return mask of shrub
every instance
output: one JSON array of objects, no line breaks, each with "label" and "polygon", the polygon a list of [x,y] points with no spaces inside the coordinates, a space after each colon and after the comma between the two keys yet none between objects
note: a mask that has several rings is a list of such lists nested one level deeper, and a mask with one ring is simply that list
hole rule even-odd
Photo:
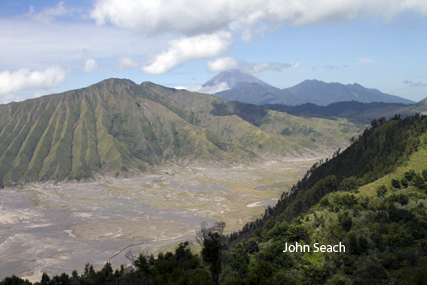
[{"label": "shrub", "polygon": [[392,187],[399,189],[401,188],[401,184],[399,180],[400,179],[392,179],[391,182]]},{"label": "shrub", "polygon": [[407,179],[404,177],[403,179],[402,177],[401,183],[403,188],[407,188],[409,184]]},{"label": "shrub", "polygon": [[387,191],[387,189],[385,185],[382,185],[378,187],[377,190],[377,196],[380,197],[384,197],[384,196]]},{"label": "shrub", "polygon": [[409,181],[413,181],[412,180],[416,175],[415,171],[416,170],[413,169],[409,170],[410,171],[404,173],[405,178]]}]

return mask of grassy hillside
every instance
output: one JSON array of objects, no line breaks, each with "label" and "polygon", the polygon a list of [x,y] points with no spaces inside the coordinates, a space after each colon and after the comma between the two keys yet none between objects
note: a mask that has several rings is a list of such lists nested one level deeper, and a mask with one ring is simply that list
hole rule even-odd
[{"label": "grassy hillside", "polygon": [[[284,195],[274,209],[268,209],[262,219],[245,226],[241,232],[230,236],[234,246],[223,258],[222,280],[224,284],[406,284],[424,284],[426,276],[427,249],[427,117],[417,115],[401,120],[397,118],[379,125],[367,131],[345,151],[326,163],[312,169],[312,173],[294,186],[291,196]],[[332,247],[328,253],[326,246],[324,252],[315,252],[314,243],[321,245],[334,245],[341,244],[345,246],[345,252],[333,252]],[[311,252],[282,252],[286,247],[296,242],[310,247]]]},{"label": "grassy hillside", "polygon": [[[12,185],[23,182],[72,179],[78,180],[91,178],[98,174],[124,177],[166,166],[205,166],[212,165],[223,166],[263,159],[308,156],[330,153],[334,149],[348,145],[348,138],[360,131],[359,127],[345,121],[319,120],[278,114],[253,105],[227,101],[214,96],[167,88],[147,82],[138,85],[129,80],[109,79],[86,88],[0,106],[0,185]],[[280,123],[286,121],[297,125],[299,130],[318,128],[315,140],[311,141],[297,134],[283,135]],[[346,132],[342,131],[341,125],[346,125]]]}]

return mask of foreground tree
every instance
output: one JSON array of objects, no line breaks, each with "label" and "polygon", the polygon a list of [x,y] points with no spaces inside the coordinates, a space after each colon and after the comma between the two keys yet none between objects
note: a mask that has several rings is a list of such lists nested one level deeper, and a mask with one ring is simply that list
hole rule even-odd
[{"label": "foreground tree", "polygon": [[215,222],[212,227],[208,227],[207,223],[205,221],[201,223],[201,227],[196,230],[196,240],[203,248],[201,254],[204,262],[209,264],[209,269],[211,272],[212,279],[216,285],[219,283],[219,275],[221,271],[221,262],[222,258],[221,251],[225,244],[225,236],[224,238],[223,233],[225,226],[225,222]]}]

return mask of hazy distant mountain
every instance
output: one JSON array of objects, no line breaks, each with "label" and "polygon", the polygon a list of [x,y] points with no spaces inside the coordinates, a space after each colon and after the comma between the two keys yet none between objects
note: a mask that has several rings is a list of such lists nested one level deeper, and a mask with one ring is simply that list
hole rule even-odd
[{"label": "hazy distant mountain", "polygon": [[[415,105],[409,106],[402,103],[386,103],[382,102],[364,103],[353,101],[344,101],[340,102],[332,103],[326,106],[319,106],[312,103],[307,103],[296,106],[291,106],[280,104],[271,104],[263,105],[267,108],[273,110],[286,112],[294,115],[303,116],[328,117],[332,116],[350,119],[356,119],[356,121],[368,123],[373,119],[384,117],[388,119],[399,113],[402,117],[412,115],[416,112],[409,109]],[[427,112],[427,105],[422,108],[418,109]]]},{"label": "hazy distant mountain", "polygon": [[222,87],[218,90],[228,89],[214,94],[214,95],[224,99],[229,100],[260,105],[267,104],[284,104],[293,106],[308,103],[324,106],[335,102],[354,101],[365,103],[379,102],[392,103],[414,104],[415,102],[396,96],[383,93],[376,89],[368,89],[356,83],[345,85],[338,83],[327,83],[316,80],[306,80],[301,83],[289,88],[279,89],[268,84],[249,74],[244,73],[239,70],[223,71],[201,86],[205,88],[210,87]]},{"label": "hazy distant mountain", "polygon": [[202,87],[208,87],[217,86],[221,84],[227,84],[229,88],[235,88],[254,83],[264,87],[274,87],[249,74],[241,72],[240,70],[234,69],[232,70],[224,71],[215,76],[204,84],[203,83]]},{"label": "hazy distant mountain", "polygon": [[267,87],[252,83],[216,93],[214,95],[224,99],[232,101],[236,101],[258,105],[279,103],[289,105],[295,105],[303,102],[299,101],[295,95],[289,92],[273,87]]},{"label": "hazy distant mountain", "polygon": [[394,103],[415,104],[413,101],[396,96],[383,93],[376,89],[368,89],[356,83],[345,85],[338,83],[326,83],[322,81],[314,80],[306,80],[301,83],[289,88],[281,89],[293,93],[299,100],[305,103],[309,102],[318,105],[327,105],[331,103],[345,101],[356,101],[365,103],[378,102]]},{"label": "hazy distant mountain", "polygon": [[424,99],[415,104],[411,106],[406,107],[402,112],[402,113],[409,114],[418,113],[426,115],[427,113],[427,98],[424,98]]},{"label": "hazy distant mountain", "polygon": [[339,147],[347,147],[349,138],[360,132],[361,128],[344,119],[332,120],[298,117],[284,113],[266,110],[264,107],[236,102],[232,102],[210,95],[163,87],[146,81],[140,85],[125,79],[108,79],[89,87],[0,106],[0,186],[35,181],[96,178],[100,175],[125,177],[165,167],[210,166],[220,166],[290,157],[312,157],[329,154]]}]

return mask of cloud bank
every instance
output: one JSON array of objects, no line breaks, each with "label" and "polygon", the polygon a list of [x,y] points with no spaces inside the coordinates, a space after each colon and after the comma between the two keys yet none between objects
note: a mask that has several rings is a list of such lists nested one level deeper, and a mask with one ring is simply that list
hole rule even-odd
[{"label": "cloud bank", "polygon": [[48,89],[59,85],[65,82],[66,72],[65,70],[58,66],[53,66],[43,71],[31,71],[27,69],[21,69],[15,72],[11,72],[7,70],[0,73],[0,96],[8,101],[14,98],[15,94],[22,91],[37,90],[44,89]]},{"label": "cloud bank", "polygon": [[397,0],[345,0],[341,1],[331,0],[320,1],[316,0],[285,0],[281,1],[269,0],[236,0],[231,2],[227,0],[204,1],[192,0],[98,0],[89,16],[100,25],[109,22],[120,27],[131,28],[145,34],[156,34],[168,32],[177,32],[190,35],[209,33],[227,28],[244,31],[258,23],[264,21],[272,23],[289,23],[296,26],[309,25],[328,22],[344,22],[373,16],[388,20],[399,13],[411,11],[427,16],[427,2],[423,0],[409,0],[405,1]]}]

